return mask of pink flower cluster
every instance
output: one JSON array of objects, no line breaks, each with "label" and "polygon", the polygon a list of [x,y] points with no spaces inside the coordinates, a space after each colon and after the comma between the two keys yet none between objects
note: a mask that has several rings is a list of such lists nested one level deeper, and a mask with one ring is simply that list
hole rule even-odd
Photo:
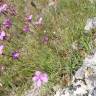
[{"label": "pink flower cluster", "polygon": [[[2,25],[3,25],[0,31],[0,40],[5,40],[7,35],[6,36],[6,32],[4,30],[11,28],[12,24],[12,23],[11,19],[5,19]],[[4,45],[0,45],[0,55],[4,54],[3,53],[4,47]]]},{"label": "pink flower cluster", "polygon": [[[6,40],[7,35],[6,32],[12,28],[13,23],[11,18],[8,18],[10,17],[4,14],[6,13],[12,15],[10,16],[15,16],[16,15],[16,11],[14,7],[15,6],[10,6],[6,4],[1,4],[0,7],[0,13],[3,13],[6,17],[1,25],[0,32],[0,39],[1,41]],[[41,71],[36,71],[34,77],[32,78],[34,82],[37,87],[40,87],[44,84],[48,82],[48,75],[45,73],[39,72]],[[28,15],[30,16],[26,16],[23,28],[22,27],[23,32],[30,32],[30,26],[29,26],[32,20],[32,15]],[[43,19],[40,15],[35,22],[32,22],[33,25],[38,26],[42,25]],[[11,57],[15,60],[19,59],[20,55],[20,52],[18,51],[14,51],[13,53],[12,51]],[[0,46],[0,55],[7,55],[5,54],[4,53],[4,49],[5,47],[2,43]],[[43,41],[46,45],[47,44],[49,39],[48,36],[44,36]]]},{"label": "pink flower cluster", "polygon": [[0,14],[3,13],[3,14],[7,13],[8,14],[9,13],[12,17],[12,15],[15,16],[16,14],[16,10],[14,6],[10,5],[9,5],[5,3],[6,4],[0,4]]},{"label": "pink flower cluster", "polygon": [[[23,29],[24,32],[29,32],[30,31],[29,22],[30,24],[32,20],[32,15],[28,15],[30,16],[26,16],[25,21],[25,23]],[[34,22],[32,22],[33,25],[36,26],[41,26],[43,21],[43,18],[40,16],[38,16],[37,20]]]},{"label": "pink flower cluster", "polygon": [[[6,30],[10,29],[12,26],[12,20],[11,19],[7,17],[7,19],[6,17],[1,26],[0,35],[0,40],[5,40],[7,36],[6,34]],[[15,15],[15,11],[14,7],[9,6],[6,4],[1,4],[0,7],[0,13],[2,13],[7,12],[8,14],[8,12],[11,13],[12,16]],[[16,51],[15,53],[15,50],[12,54],[12,58],[15,59],[19,59],[20,53]],[[3,53],[5,47],[2,43],[0,46],[0,55],[3,55],[4,51]]]}]

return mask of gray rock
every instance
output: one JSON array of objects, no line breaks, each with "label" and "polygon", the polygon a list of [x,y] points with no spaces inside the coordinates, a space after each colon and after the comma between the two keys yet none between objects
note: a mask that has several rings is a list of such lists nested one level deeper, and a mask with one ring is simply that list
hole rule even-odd
[{"label": "gray rock", "polygon": [[86,33],[90,32],[92,29],[96,28],[96,17],[92,17],[94,18],[90,18],[88,19],[84,28],[85,32]]},{"label": "gray rock", "polygon": [[82,66],[80,69],[79,68],[77,72],[76,70],[75,77],[75,78],[79,79],[77,78],[82,79],[84,78],[84,70]]},{"label": "gray rock", "polygon": [[73,81],[71,85],[66,88],[58,90],[54,96],[96,96],[96,50],[95,53],[92,55],[87,56],[84,60],[82,65],[76,72],[74,76],[75,79],[71,80]]}]

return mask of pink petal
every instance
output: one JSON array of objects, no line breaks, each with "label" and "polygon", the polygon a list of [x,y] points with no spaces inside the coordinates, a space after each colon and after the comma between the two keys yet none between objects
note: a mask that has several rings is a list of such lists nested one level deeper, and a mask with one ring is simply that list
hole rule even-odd
[{"label": "pink petal", "polygon": [[4,46],[2,45],[0,45],[0,56],[3,52],[3,50]]},{"label": "pink petal", "polygon": [[41,77],[41,80],[46,83],[48,82],[48,76],[45,72]]},{"label": "pink petal", "polygon": [[40,87],[42,85],[42,81],[39,79],[36,83],[37,87]]},{"label": "pink petal", "polygon": [[36,77],[38,76],[35,76],[31,79],[35,82],[36,82],[38,78]]},{"label": "pink petal", "polygon": [[32,23],[35,25],[41,25],[43,20],[43,18],[41,17],[39,17],[36,22]]},{"label": "pink petal", "polygon": [[5,33],[6,32],[2,31],[0,33],[0,40],[3,40],[5,35]]},{"label": "pink petal", "polygon": [[2,4],[4,5],[0,6],[0,13],[6,11],[8,7],[7,4]]},{"label": "pink petal", "polygon": [[1,51],[4,47],[4,45],[0,45],[0,49]]},{"label": "pink petal", "polygon": [[36,71],[35,74],[36,76],[40,76],[41,74],[41,72],[40,71]]},{"label": "pink petal", "polygon": [[41,16],[39,19],[39,24],[42,22],[43,18]]},{"label": "pink petal", "polygon": [[1,36],[5,36],[5,32],[3,30],[1,33]]},{"label": "pink petal", "polygon": [[17,53],[16,52],[15,57],[19,57],[19,55],[21,54]]},{"label": "pink petal", "polygon": [[0,36],[0,40],[3,40],[3,36]]},{"label": "pink petal", "polygon": [[32,15],[28,16],[28,19],[29,21],[32,20]]},{"label": "pink petal", "polygon": [[4,4],[2,7],[5,12],[8,6],[7,5],[7,4]]},{"label": "pink petal", "polygon": [[4,37],[0,36],[0,40],[3,40],[3,38]]}]

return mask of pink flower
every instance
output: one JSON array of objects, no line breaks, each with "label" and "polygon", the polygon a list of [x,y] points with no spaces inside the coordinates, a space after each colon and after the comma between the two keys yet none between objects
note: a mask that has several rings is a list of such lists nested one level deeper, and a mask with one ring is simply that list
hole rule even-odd
[{"label": "pink flower", "polygon": [[0,34],[0,40],[4,40],[6,36],[5,32],[3,31],[1,31]]},{"label": "pink flower", "polygon": [[20,53],[15,51],[15,52],[12,53],[13,60],[14,59],[19,59],[20,55]]},{"label": "pink flower", "polygon": [[9,29],[12,25],[12,23],[11,19],[7,18],[8,19],[5,19],[3,23],[4,27]]},{"label": "pink flower", "polygon": [[24,32],[29,32],[30,31],[29,26],[30,25],[25,25],[23,29]]},{"label": "pink flower", "polygon": [[8,5],[6,4],[4,4],[0,6],[0,13],[7,11]]},{"label": "pink flower", "polygon": [[49,39],[48,36],[45,35],[42,39],[42,41],[44,44],[48,44]]},{"label": "pink flower", "polygon": [[32,78],[37,87],[41,87],[43,84],[48,82],[48,75],[45,73],[39,72],[41,71],[36,71],[35,74],[36,75]]},{"label": "pink flower", "polygon": [[4,54],[3,53],[4,45],[0,45],[0,55]]},{"label": "pink flower", "polygon": [[36,22],[35,22],[32,24],[39,26],[37,25],[42,25],[43,18],[41,17],[39,17]]},{"label": "pink flower", "polygon": [[26,18],[28,22],[31,22],[32,18],[32,15],[28,15],[30,16],[26,16],[28,17]]}]

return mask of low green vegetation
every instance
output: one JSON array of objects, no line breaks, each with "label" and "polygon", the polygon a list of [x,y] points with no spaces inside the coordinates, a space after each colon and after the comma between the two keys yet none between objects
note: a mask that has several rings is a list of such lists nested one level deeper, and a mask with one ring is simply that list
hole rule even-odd
[{"label": "low green vegetation", "polygon": [[[92,4],[87,0],[57,0],[56,6],[54,8],[54,5],[48,7],[48,0],[36,0],[39,9],[35,9],[34,6],[30,5],[32,13],[33,17],[32,18],[33,21],[36,20],[36,17],[38,14],[43,17],[43,24],[40,26],[34,26],[31,22],[30,25],[30,32],[26,33],[25,34],[22,30],[23,25],[24,27],[24,19],[25,15],[24,10],[26,6],[24,6],[24,1],[22,0],[13,0],[15,5],[18,12],[17,11],[18,16],[12,17],[13,24],[11,29],[5,31],[9,35],[9,39],[4,41],[0,41],[0,44],[2,44],[5,46],[4,53],[6,55],[1,55],[0,58],[0,83],[2,83],[2,85],[0,88],[0,96],[9,96],[9,95],[12,91],[16,92],[17,96],[19,96],[33,84],[32,78],[34,74],[34,72],[40,70],[38,71],[46,72],[48,75],[48,79],[49,77],[48,83],[42,88],[44,95],[51,90],[54,86],[58,84],[66,86],[68,85],[67,78],[71,77],[78,68],[82,65],[82,61],[86,55],[86,54],[90,53],[91,49],[89,43],[92,42],[94,33],[95,33],[95,30],[92,30],[92,33],[84,34],[84,27],[86,22],[88,18],[96,16],[96,3]],[[20,57],[18,60],[14,60],[11,55],[12,52],[18,50],[20,53]],[[0,24],[2,23],[5,18],[3,14],[1,17],[0,15]],[[77,45],[77,49],[72,48],[73,41],[74,43],[75,41]],[[1,71],[1,70],[1,66],[3,66],[5,70]],[[47,41],[43,38],[47,37]],[[65,80],[67,83],[65,85]]]}]

